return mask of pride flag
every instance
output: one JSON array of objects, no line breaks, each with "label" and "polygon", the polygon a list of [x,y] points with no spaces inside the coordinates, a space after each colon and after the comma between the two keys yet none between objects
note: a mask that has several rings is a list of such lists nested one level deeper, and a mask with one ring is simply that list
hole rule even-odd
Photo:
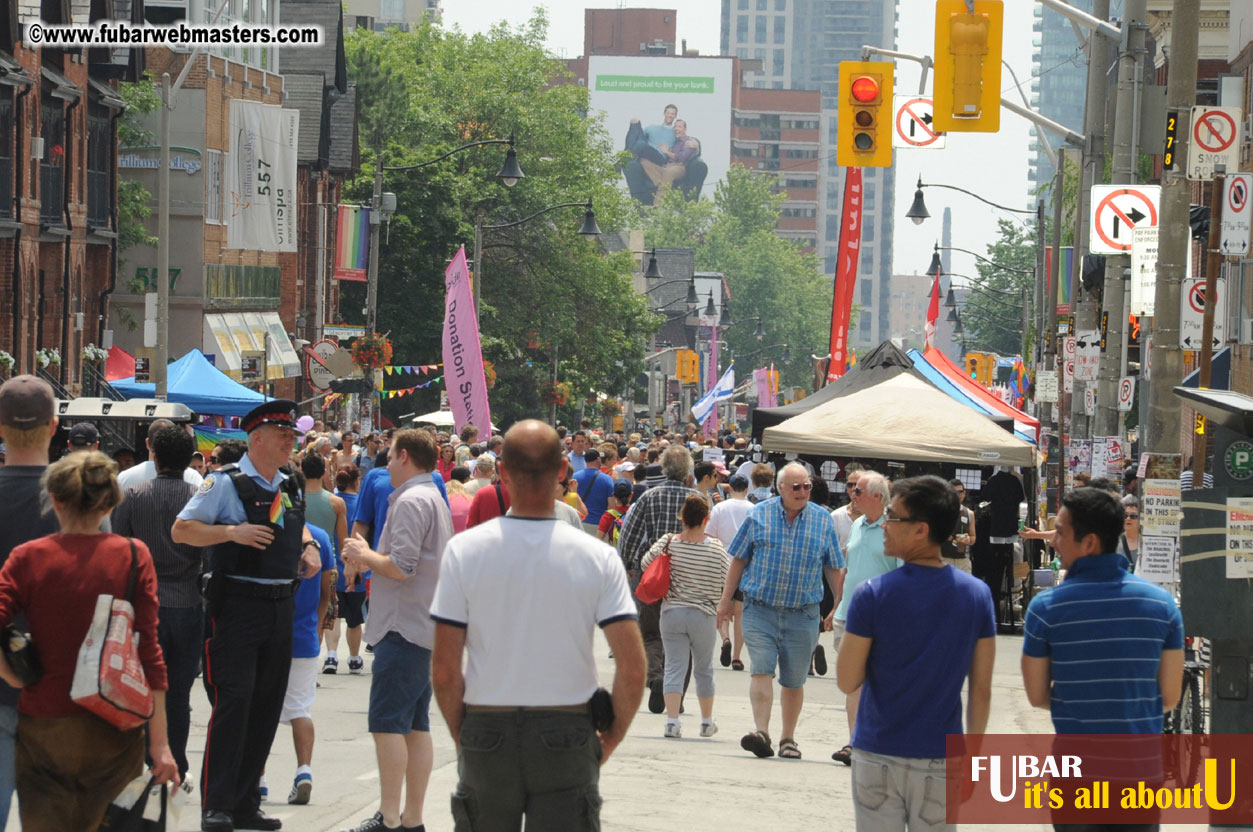
[{"label": "pride flag", "polygon": [[365,282],[367,278],[369,247],[369,209],[362,206],[339,205],[335,261],[333,275],[335,279]]},{"label": "pride flag", "polygon": [[284,504],[281,492],[276,495],[269,511],[269,522],[281,528],[284,527]]},{"label": "pride flag", "polygon": [[211,427],[206,425],[199,425],[194,428],[196,444],[196,450],[207,456],[217,444],[227,439],[238,439],[246,441],[247,435],[244,431],[236,429]]}]

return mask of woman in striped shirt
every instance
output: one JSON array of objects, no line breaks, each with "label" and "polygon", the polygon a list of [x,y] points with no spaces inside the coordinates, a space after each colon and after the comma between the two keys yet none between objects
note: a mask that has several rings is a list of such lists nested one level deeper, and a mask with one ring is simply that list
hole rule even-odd
[{"label": "woman in striped shirt", "polygon": [[661,552],[668,551],[671,562],[671,580],[669,590],[662,603],[660,628],[665,654],[663,690],[667,714],[664,736],[674,738],[681,737],[679,713],[688,656],[692,656],[692,671],[695,678],[701,716],[700,737],[712,737],[718,730],[712,716],[714,690],[713,659],[716,642],[716,607],[721,595],[729,565],[729,558],[721,542],[705,534],[710,511],[707,499],[697,493],[686,498],[679,514],[684,527],[681,533],[664,536],[654,544],[642,560],[641,567],[646,568]]}]

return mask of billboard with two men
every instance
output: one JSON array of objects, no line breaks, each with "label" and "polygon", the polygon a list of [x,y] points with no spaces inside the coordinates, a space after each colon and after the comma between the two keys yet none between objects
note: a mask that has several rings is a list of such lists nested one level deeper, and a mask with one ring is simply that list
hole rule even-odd
[{"label": "billboard with two men", "polygon": [[591,112],[604,114],[604,123],[617,148],[629,151],[631,156],[623,170],[623,184],[637,201],[651,206],[663,189],[678,189],[687,199],[712,198],[718,183],[724,180],[730,164],[730,136],[732,112],[732,59],[723,58],[634,57],[596,56],[589,57],[588,82]]}]

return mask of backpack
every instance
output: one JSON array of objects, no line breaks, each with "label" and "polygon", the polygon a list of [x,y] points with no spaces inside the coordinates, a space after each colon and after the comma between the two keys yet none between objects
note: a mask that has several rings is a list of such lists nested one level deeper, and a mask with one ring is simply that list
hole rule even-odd
[{"label": "backpack", "polygon": [[623,514],[616,509],[610,509],[605,512],[613,518],[613,524],[610,531],[608,543],[616,547],[618,544],[622,528],[622,522]]}]

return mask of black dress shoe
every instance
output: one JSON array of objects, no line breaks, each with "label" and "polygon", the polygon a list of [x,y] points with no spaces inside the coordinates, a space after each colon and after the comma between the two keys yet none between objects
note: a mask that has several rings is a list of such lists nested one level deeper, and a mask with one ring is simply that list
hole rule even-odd
[{"label": "black dress shoe", "polygon": [[648,708],[651,713],[658,714],[665,710],[665,706],[662,680],[658,679],[649,684],[650,692],[648,703]]},{"label": "black dress shoe", "polygon": [[202,812],[201,828],[202,832],[234,832],[235,827],[230,814],[224,811],[211,810]]},{"label": "black dress shoe", "polygon": [[234,819],[234,830],[268,830],[274,831],[282,829],[282,821],[276,818],[269,817],[258,809],[254,814],[248,815],[235,814]]}]

